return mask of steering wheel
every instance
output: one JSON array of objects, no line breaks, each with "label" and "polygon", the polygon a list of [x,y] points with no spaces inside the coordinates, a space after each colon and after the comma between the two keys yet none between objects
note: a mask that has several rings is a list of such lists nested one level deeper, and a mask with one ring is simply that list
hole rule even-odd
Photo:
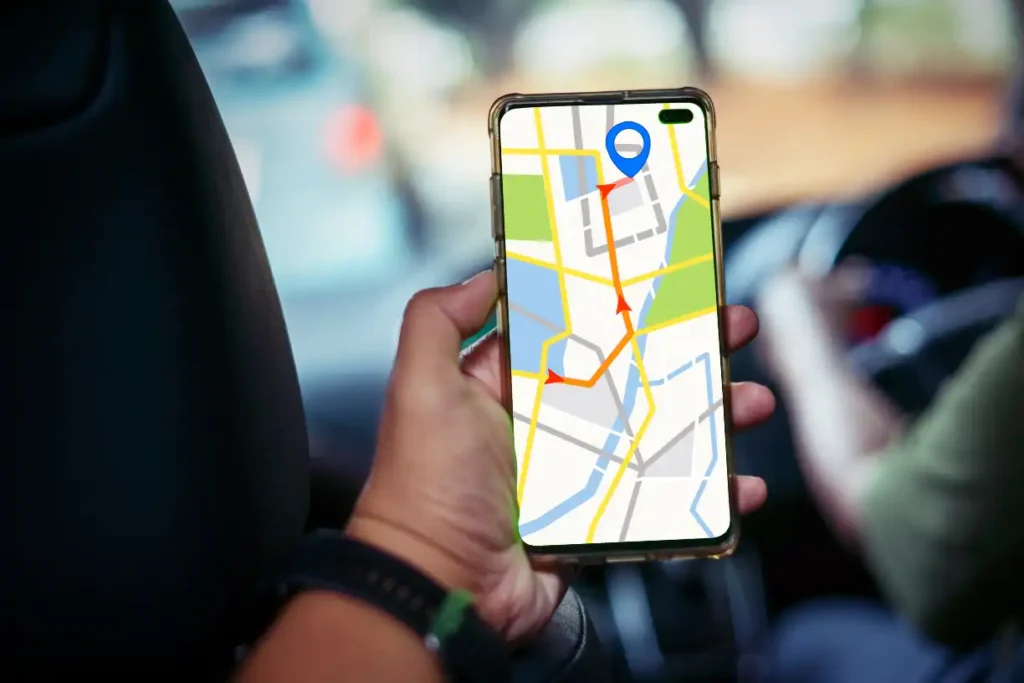
[{"label": "steering wheel", "polygon": [[907,414],[919,414],[930,404],[950,375],[968,355],[978,339],[1011,315],[1024,297],[1024,278],[1007,278],[971,287],[933,302],[893,321],[875,339],[855,347],[850,354],[850,363],[885,393]]},{"label": "steering wheel", "polygon": [[[817,221],[807,233],[796,259],[801,268],[818,275],[828,273],[852,258],[872,263],[897,264],[910,271],[928,274],[934,299],[896,312],[902,315],[885,326],[877,337],[852,349],[851,361],[906,411],[914,414],[925,408],[945,380],[955,371],[978,339],[1011,313],[1024,288],[1024,184],[1015,166],[1008,160],[998,158],[948,165],[916,176],[881,194],[866,205],[856,221]],[[893,304],[891,283],[881,282],[868,296]]]},{"label": "steering wheel", "polygon": [[[795,262],[803,271],[823,277],[853,258],[869,264],[872,275],[865,307],[885,305],[887,318],[899,318],[952,295],[992,282],[1024,276],[1024,178],[1010,160],[997,157],[952,164],[924,172],[861,202],[797,206],[776,214],[750,230],[729,251],[726,266],[729,300],[739,303],[751,303],[768,280],[785,265]],[[750,379],[764,379],[756,360],[737,357],[736,377],[751,373]],[[946,377],[956,369],[970,345],[963,341],[961,358],[951,353],[944,353]],[[986,331],[985,325],[971,324],[978,337]],[[902,357],[901,363],[913,363],[913,352]],[[883,332],[884,317],[872,332]],[[935,328],[934,334],[960,334]],[[966,298],[948,306],[966,305]],[[996,324],[999,316],[992,316],[989,326]]]},{"label": "steering wheel", "polygon": [[931,170],[911,178],[881,193],[852,215],[848,212],[841,220],[816,219],[803,240],[796,259],[800,267],[816,275],[825,275],[847,259],[855,257],[874,262],[897,263],[928,275],[934,281],[939,296],[991,280],[1024,275],[1024,180],[1012,162],[1001,157],[987,160],[963,162]]}]

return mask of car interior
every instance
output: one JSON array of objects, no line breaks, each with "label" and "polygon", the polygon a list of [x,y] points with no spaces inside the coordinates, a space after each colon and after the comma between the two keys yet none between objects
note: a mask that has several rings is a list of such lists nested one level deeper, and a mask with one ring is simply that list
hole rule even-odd
[{"label": "car interior", "polygon": [[[12,234],[6,278],[14,315],[8,336],[10,389],[19,396],[3,487],[3,514],[12,521],[1,603],[5,652],[36,657],[41,668],[82,671],[205,664],[212,679],[225,677],[245,636],[256,590],[305,533],[321,487],[311,484],[308,441],[300,392],[281,309],[246,188],[220,116],[186,36],[167,2],[90,1],[52,2],[52,12],[14,11],[3,22],[2,69],[9,83],[0,112],[0,155]],[[591,670],[595,641],[578,597],[569,594],[546,632],[518,656],[519,680],[562,680],[567,670],[600,681],[605,669]]]},{"label": "car interior", "polygon": [[[147,672],[200,663],[209,680],[225,680],[253,626],[252,601],[265,580],[311,528],[341,527],[366,477],[385,389],[376,376],[302,385],[290,333],[323,320],[323,334],[345,335],[344,324],[330,322],[332,302],[302,289],[279,294],[242,168],[222,111],[181,22],[167,0],[49,0],[5,9],[0,26],[0,174],[6,206],[7,380],[11,398],[0,507],[10,524],[0,590],[0,654],[31,656],[44,670]],[[851,261],[871,266],[870,298],[850,322],[851,362],[911,415],[921,413],[983,335],[1011,314],[1024,289],[1024,179],[1016,158],[995,152],[924,170],[876,193],[846,201],[803,203],[726,221],[723,229],[729,302],[751,304],[765,281],[789,262],[820,275]],[[766,564],[751,545],[721,561],[612,565],[583,573],[548,628],[515,654],[516,682],[749,680],[759,671],[758,649],[772,614],[817,581],[800,568],[804,547],[791,548],[784,565]],[[760,454],[793,449],[782,405],[770,424],[734,439],[739,470],[774,480],[799,479],[791,465]],[[813,504],[799,501],[765,508],[746,522],[754,533],[777,534]],[[731,358],[732,378],[770,383],[754,345]],[[313,351],[305,337],[302,359],[329,353],[330,344],[318,337]],[[395,211],[417,215],[416,201],[402,190]],[[862,581],[837,552],[835,570]],[[268,216],[287,214],[287,202],[276,200]],[[370,178],[365,190],[385,192]]]},{"label": "car interior", "polygon": [[[1013,314],[1024,291],[1024,225],[1021,221],[1023,178],[1011,159],[996,156],[934,168],[857,202],[794,206],[723,228],[729,302],[751,305],[765,278],[793,261],[810,272],[826,273],[846,262],[869,263],[873,272],[868,297],[860,306],[871,316],[850,315],[850,363],[909,415],[918,415],[927,407],[979,339]],[[762,454],[794,449],[783,403],[768,424],[733,438],[739,470],[764,477],[783,504],[769,503],[744,523],[745,534],[789,546],[771,563],[765,563],[753,546],[741,544],[740,553],[719,562],[610,567],[578,588],[587,600],[608,649],[617,649],[621,679],[643,681],[758,680],[758,650],[770,621],[781,607],[817,591],[823,566],[829,568],[828,585],[844,584],[851,595],[870,593],[870,578],[824,531],[806,520],[818,521],[812,501],[773,484],[801,479],[792,460],[765,458]],[[761,363],[756,344],[729,358],[733,379],[773,384]],[[802,543],[781,540],[791,528],[810,529]]]}]

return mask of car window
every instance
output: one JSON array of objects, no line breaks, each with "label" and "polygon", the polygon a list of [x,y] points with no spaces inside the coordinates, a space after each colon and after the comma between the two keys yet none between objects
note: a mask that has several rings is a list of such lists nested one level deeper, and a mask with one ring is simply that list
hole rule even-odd
[{"label": "car window", "polygon": [[857,198],[932,164],[986,153],[999,138],[1007,87],[1018,56],[1015,6],[1006,0],[794,0],[783,3],[724,0],[177,0],[173,2],[205,70],[246,177],[285,308],[300,370],[315,375],[352,371],[386,373],[405,301],[417,288],[455,281],[488,263],[492,254],[488,202],[489,149],[484,118],[492,100],[507,92],[577,91],[696,84],[710,91],[718,112],[723,218],[730,219],[798,202]]},{"label": "car window", "polygon": [[[215,97],[251,196],[285,312],[300,373],[307,382],[316,382],[325,374],[388,366],[394,318],[402,313],[399,301],[418,286],[418,203],[394,160],[359,63],[326,44],[305,3],[276,0],[218,2],[189,0],[173,3]],[[342,329],[360,329],[362,334],[346,334]]]}]

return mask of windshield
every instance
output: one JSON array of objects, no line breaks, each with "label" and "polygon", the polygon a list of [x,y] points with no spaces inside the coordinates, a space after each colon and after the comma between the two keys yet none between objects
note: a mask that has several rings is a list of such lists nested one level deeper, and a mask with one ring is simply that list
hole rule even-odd
[{"label": "windshield", "polygon": [[209,80],[247,180],[285,308],[296,357],[305,384],[356,372],[382,377],[389,369],[404,301],[418,288],[456,281],[489,263],[493,250],[489,227],[487,110],[495,97],[508,92],[575,91],[697,85],[709,91],[717,106],[723,217],[734,218],[798,202],[859,197],[929,165],[985,153],[996,142],[1002,125],[1007,85],[1015,61],[1014,14],[1008,0],[629,0],[180,0],[174,2]]}]

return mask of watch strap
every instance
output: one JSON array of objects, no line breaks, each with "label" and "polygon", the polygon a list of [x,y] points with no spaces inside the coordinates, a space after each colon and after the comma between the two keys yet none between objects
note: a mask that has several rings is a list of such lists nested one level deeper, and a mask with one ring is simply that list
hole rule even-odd
[{"label": "watch strap", "polygon": [[395,557],[375,547],[347,537],[341,531],[319,530],[306,537],[277,587],[277,595],[282,602],[300,591],[314,589],[333,591],[372,605],[394,617],[422,638],[426,647],[437,653],[448,674],[460,682],[486,681],[492,683],[511,681],[510,659],[504,639],[476,615],[471,594],[463,590],[448,591],[423,573]]}]

